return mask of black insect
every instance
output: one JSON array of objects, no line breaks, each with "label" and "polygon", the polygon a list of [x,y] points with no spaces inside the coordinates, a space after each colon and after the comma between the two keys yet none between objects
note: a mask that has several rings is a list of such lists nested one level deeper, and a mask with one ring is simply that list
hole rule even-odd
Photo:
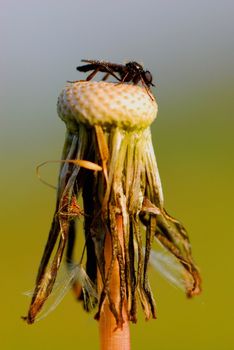
[{"label": "black insect", "polygon": [[87,81],[92,79],[98,72],[103,72],[105,74],[102,80],[105,81],[110,76],[114,76],[120,83],[127,82],[131,82],[136,85],[141,82],[148,92],[151,86],[156,86],[152,82],[153,78],[151,73],[147,70],[144,70],[142,65],[134,61],[129,62],[124,65],[104,61],[92,60],[84,60],[83,58],[82,62],[89,63],[82,66],[77,66],[77,70],[81,72],[85,72],[92,71],[86,79]]}]

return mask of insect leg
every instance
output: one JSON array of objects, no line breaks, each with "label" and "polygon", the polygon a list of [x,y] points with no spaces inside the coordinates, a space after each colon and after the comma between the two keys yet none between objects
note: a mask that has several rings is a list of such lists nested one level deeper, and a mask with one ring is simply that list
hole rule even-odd
[{"label": "insect leg", "polygon": [[110,75],[111,75],[119,81],[120,81],[120,78],[116,75],[112,69],[107,66],[103,64],[103,65],[98,66],[86,79],[86,81],[88,81],[92,79],[99,71],[103,72],[103,70],[107,71],[107,73],[104,77],[105,79],[103,80],[106,80],[109,74]]},{"label": "insect leg", "polygon": [[146,84],[144,80],[140,74],[140,79],[142,83],[142,84],[145,88],[147,92],[147,93],[151,99],[151,100],[155,100],[154,99],[151,93],[149,88]]},{"label": "insect leg", "polygon": [[109,72],[107,73],[106,73],[102,79],[102,81],[106,81],[108,78],[110,74]]},{"label": "insect leg", "polygon": [[134,85],[137,85],[138,83],[141,79],[141,75],[140,74],[136,74],[133,78],[132,80]]},{"label": "insect leg", "polygon": [[105,68],[107,72],[108,73],[118,80],[118,81],[122,81],[121,80],[114,72],[114,70],[105,65],[102,66],[105,67]]},{"label": "insect leg", "polygon": [[119,82],[116,86],[118,86],[120,84],[124,83],[125,81],[129,81],[130,80],[129,77],[129,72],[127,72],[123,77],[122,79],[122,76],[119,80],[118,78]]},{"label": "insect leg", "polygon": [[122,83],[126,81],[128,81],[129,77],[129,72],[127,72],[121,80],[121,84]]},{"label": "insect leg", "polygon": [[100,70],[100,67],[98,67],[89,75],[88,76],[86,79],[86,81],[90,81]]}]

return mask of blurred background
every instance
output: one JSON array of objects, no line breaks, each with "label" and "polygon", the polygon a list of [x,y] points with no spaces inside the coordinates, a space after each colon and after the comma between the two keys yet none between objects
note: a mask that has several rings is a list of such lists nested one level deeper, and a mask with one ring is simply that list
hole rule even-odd
[{"label": "blurred background", "polygon": [[[60,158],[66,127],[57,117],[56,108],[57,97],[67,80],[77,80],[85,77],[75,69],[82,58],[101,59],[119,63],[134,60],[141,62],[152,72],[157,86],[153,90],[159,104],[159,115],[152,128],[154,145],[165,196],[165,205],[170,214],[181,220],[188,229],[195,259],[201,271],[203,279],[203,294],[192,300],[187,300],[183,294],[169,285],[155,272],[151,271],[151,281],[157,302],[158,319],[146,322],[140,311],[138,324],[131,326],[132,338],[132,349],[189,350],[198,349],[229,350],[234,348],[233,317],[233,258],[234,254],[233,205],[233,171],[234,121],[233,117],[234,1],[199,0],[191,1],[146,0],[142,1],[124,0],[112,1],[68,0],[64,1],[48,0],[1,0],[0,21],[1,44],[0,121],[1,179],[0,183],[1,219],[1,308],[0,345],[3,350],[28,349],[40,350],[77,348],[99,349],[97,324],[92,315],[85,314],[80,305],[75,302],[72,293],[68,293],[58,308],[45,319],[30,327],[19,318],[27,312],[29,299],[21,293],[33,288],[37,270],[49,229],[55,202],[55,192],[39,182],[35,174],[35,166],[45,160]],[[58,166],[52,164],[42,170],[44,178],[56,184]]]}]

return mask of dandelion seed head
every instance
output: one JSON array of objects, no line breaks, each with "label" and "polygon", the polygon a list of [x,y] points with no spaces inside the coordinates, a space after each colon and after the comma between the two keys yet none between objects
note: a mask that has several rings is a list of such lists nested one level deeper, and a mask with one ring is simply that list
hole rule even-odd
[{"label": "dandelion seed head", "polygon": [[[34,322],[48,298],[56,289],[57,274],[67,245],[66,260],[70,273],[45,315],[57,306],[72,285],[75,294],[83,303],[86,312],[98,304],[98,310],[94,319],[102,320],[103,307],[106,300],[116,321],[117,327],[122,327],[124,321],[123,310],[127,312],[130,321],[137,322],[137,298],[139,298],[147,319],[156,317],[156,307],[148,276],[149,261],[171,283],[185,290],[188,298],[201,292],[201,277],[192,258],[190,245],[187,233],[183,225],[176,219],[170,216],[165,210],[161,183],[151,137],[150,125],[157,116],[157,104],[149,89],[143,86],[125,83],[109,83],[105,81],[97,82],[88,80],[69,83],[59,95],[57,107],[59,116],[66,124],[67,129],[60,170],[55,212],[47,244],[41,262],[28,314],[25,318],[29,324]],[[83,199],[85,244],[79,264],[73,264],[73,255],[77,231],[74,220],[82,213],[76,202],[81,194]],[[154,254],[152,245],[155,238],[162,245],[168,254],[160,251]],[[82,265],[86,249],[86,268]],[[118,270],[114,269],[115,261],[118,265]],[[116,294],[116,301],[111,297]],[[143,254],[143,243],[146,247]]]},{"label": "dandelion seed head", "polygon": [[158,109],[155,99],[151,98],[144,88],[136,85],[120,84],[90,81],[80,81],[67,85],[61,93],[58,100],[58,113],[61,119],[65,122],[70,129],[70,123],[75,121],[79,123],[89,124],[87,125],[116,126],[125,129],[144,129],[152,123],[156,117]]}]

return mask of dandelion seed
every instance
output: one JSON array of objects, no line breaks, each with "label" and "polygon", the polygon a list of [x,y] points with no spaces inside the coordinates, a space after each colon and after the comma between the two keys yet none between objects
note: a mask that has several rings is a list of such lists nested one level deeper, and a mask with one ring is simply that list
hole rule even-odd
[{"label": "dandelion seed", "polygon": [[[87,301],[91,299],[91,307],[94,307],[96,304],[98,296],[94,285],[88,276],[85,270],[82,265],[78,264],[69,264],[68,269],[63,268],[57,278],[50,296],[49,297],[45,308],[39,313],[35,319],[35,323],[43,319],[48,316],[51,312],[55,310],[65,296],[71,289],[73,285],[78,283],[84,294]],[[23,294],[29,297],[33,297],[33,291],[28,291]]]},{"label": "dandelion seed", "polygon": [[152,248],[150,255],[150,263],[159,274],[168,282],[175,287],[185,292],[186,292],[187,288],[191,289],[193,286],[193,279],[176,257],[169,253],[165,248],[161,247],[161,251],[157,251]]}]

